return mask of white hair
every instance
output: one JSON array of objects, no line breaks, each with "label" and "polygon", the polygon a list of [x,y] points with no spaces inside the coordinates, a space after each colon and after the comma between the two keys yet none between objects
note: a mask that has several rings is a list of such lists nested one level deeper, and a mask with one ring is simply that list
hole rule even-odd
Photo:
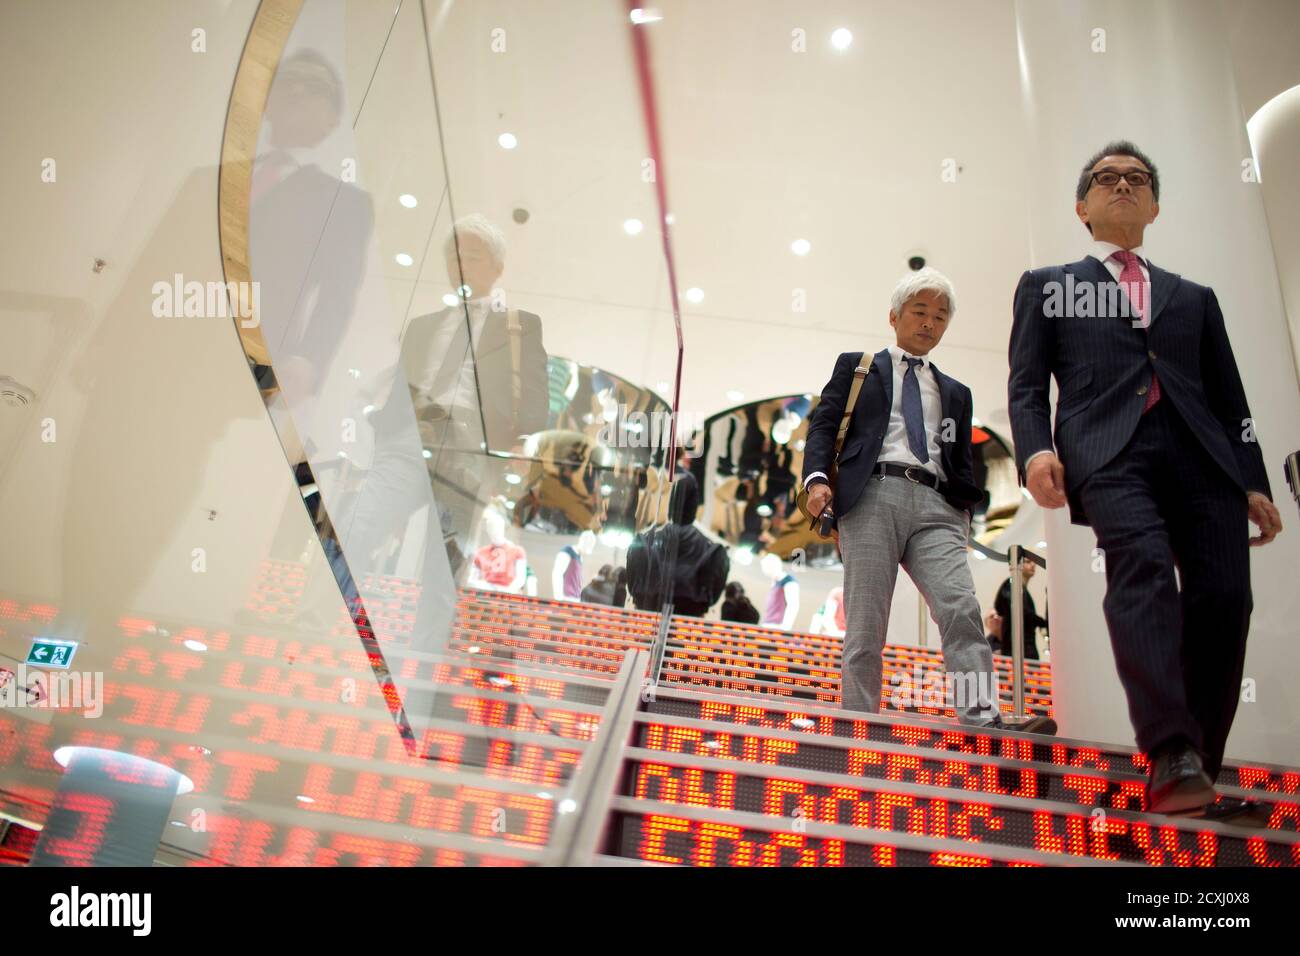
[{"label": "white hair", "polygon": [[903,277],[896,285],[891,298],[891,310],[895,316],[901,316],[905,302],[923,291],[934,291],[946,296],[948,305],[948,313],[950,320],[955,314],[955,294],[950,280],[934,268],[925,267],[920,270]]},{"label": "white hair", "polygon": [[498,267],[504,267],[506,248],[506,241],[504,235],[498,227],[483,215],[477,212],[463,217],[453,224],[453,234],[448,236],[444,248],[444,254],[449,257],[456,252],[456,238],[471,236],[476,238],[484,244]]}]

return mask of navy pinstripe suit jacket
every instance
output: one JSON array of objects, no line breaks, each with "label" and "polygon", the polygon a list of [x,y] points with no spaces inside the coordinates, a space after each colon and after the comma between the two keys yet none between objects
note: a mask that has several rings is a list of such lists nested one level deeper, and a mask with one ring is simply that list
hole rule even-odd
[{"label": "navy pinstripe suit jacket", "polygon": [[[1091,285],[1095,302],[1123,300],[1117,284],[1101,262],[1088,256],[1079,262],[1028,271],[1022,275],[1014,298],[1014,320],[1010,341],[1009,411],[1018,467],[1023,481],[1026,459],[1040,450],[1055,450],[1063,465],[1073,524],[1089,524],[1075,493],[1086,479],[1122,451],[1136,430],[1153,370],[1159,374],[1162,401],[1170,401],[1215,461],[1242,490],[1271,494],[1263,458],[1250,421],[1251,415],[1219,305],[1212,290],[1150,264],[1149,326],[1135,328],[1131,315],[1103,314],[1081,315],[1067,304]],[[1059,385],[1055,429],[1050,426],[1049,381],[1054,374]]]}]

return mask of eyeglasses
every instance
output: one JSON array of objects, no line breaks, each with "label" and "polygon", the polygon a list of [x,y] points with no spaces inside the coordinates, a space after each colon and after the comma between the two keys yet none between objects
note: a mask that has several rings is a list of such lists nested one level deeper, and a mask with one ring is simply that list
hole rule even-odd
[{"label": "eyeglasses", "polygon": [[1122,177],[1131,186],[1138,187],[1150,185],[1152,178],[1150,172],[1142,170],[1132,170],[1121,174],[1112,170],[1101,170],[1091,173],[1091,181],[1099,185],[1108,187],[1116,185]]}]

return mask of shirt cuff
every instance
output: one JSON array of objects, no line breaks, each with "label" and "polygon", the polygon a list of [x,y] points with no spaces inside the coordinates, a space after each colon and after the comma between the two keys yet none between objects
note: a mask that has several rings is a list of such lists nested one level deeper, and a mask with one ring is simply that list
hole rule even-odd
[{"label": "shirt cuff", "polygon": [[1055,454],[1054,449],[1044,449],[1031,454],[1025,461],[1024,468],[1026,475],[1030,464],[1035,458],[1045,454]]},{"label": "shirt cuff", "polygon": [[824,482],[829,485],[829,478],[825,473],[819,472],[813,472],[806,477],[803,482],[804,488],[810,487],[815,480],[820,479]]}]

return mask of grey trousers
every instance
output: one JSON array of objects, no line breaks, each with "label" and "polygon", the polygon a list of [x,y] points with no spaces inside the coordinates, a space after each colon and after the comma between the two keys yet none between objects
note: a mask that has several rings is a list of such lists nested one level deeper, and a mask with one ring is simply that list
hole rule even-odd
[{"label": "grey trousers", "polygon": [[845,575],[844,590],[847,624],[842,663],[842,707],[851,710],[878,713],[882,688],[882,658],[898,567],[902,565],[926,600],[940,633],[947,683],[942,689],[935,682],[924,687],[919,674],[897,675],[890,692],[896,705],[953,706],[963,724],[986,724],[998,713],[996,676],[967,559],[968,514],[951,506],[936,490],[899,476],[870,477],[860,499],[838,522]]}]

